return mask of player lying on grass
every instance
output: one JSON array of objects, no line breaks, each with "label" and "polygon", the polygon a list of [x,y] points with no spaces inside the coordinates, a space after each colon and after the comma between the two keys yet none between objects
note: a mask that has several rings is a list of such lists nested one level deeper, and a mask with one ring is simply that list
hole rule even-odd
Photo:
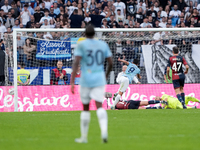
[{"label": "player lying on grass", "polygon": [[141,101],[136,101],[132,100],[124,101],[120,100],[115,106],[116,107],[112,107],[111,105],[111,109],[161,109],[161,106],[155,107],[141,107],[144,106],[148,106],[146,105],[161,103],[161,101],[159,100]]},{"label": "player lying on grass", "polygon": [[[183,109],[183,106],[181,102],[176,98],[169,96],[171,95],[163,94],[162,97],[157,96],[155,99],[155,100],[159,100],[167,102],[168,103],[165,103],[162,107],[166,109],[166,108],[175,109]],[[198,102],[200,103],[200,100],[197,99],[193,97],[189,96],[185,96],[185,102],[186,106],[189,102],[189,101]],[[187,108],[196,108],[196,106],[192,107],[187,106]]]}]

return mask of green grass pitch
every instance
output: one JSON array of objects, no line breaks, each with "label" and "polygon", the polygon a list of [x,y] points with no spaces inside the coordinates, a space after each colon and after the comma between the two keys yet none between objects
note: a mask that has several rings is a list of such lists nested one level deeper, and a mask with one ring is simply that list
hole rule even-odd
[{"label": "green grass pitch", "polygon": [[31,112],[9,113],[0,113],[0,150],[74,150],[78,150],[82,149],[91,150],[124,150],[128,149],[135,150],[189,150],[200,150],[200,110],[118,110],[114,111],[108,110],[109,124],[109,139],[107,144],[102,144],[100,137],[100,130],[95,111],[91,111],[91,119],[87,144],[78,144],[74,142],[74,139],[80,136],[79,122],[80,112],[75,111],[73,112]]}]

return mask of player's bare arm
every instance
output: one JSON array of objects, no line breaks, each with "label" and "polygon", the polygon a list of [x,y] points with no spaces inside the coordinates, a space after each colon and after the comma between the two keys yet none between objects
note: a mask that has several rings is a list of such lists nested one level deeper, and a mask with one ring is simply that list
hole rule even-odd
[{"label": "player's bare arm", "polygon": [[76,56],[73,63],[73,69],[72,67],[73,70],[71,78],[71,84],[70,82],[71,86],[71,91],[74,95],[74,85],[76,72],[78,71],[78,67],[80,63],[80,61],[82,57],[78,56]]},{"label": "player's bare arm", "polygon": [[129,65],[129,62],[125,60],[121,59],[120,58],[119,56],[118,61],[125,63],[127,65]]},{"label": "player's bare arm", "polygon": [[137,77],[140,79],[143,77],[139,74],[137,74]]},{"label": "player's bare arm", "polygon": [[189,69],[189,66],[187,65],[185,65],[186,69],[187,70],[183,73],[186,74],[187,74]]},{"label": "player's bare arm", "polygon": [[170,70],[170,67],[167,67],[167,75],[169,80],[171,80],[171,78],[169,74]]},{"label": "player's bare arm", "polygon": [[164,75],[164,79],[167,84],[168,82],[166,75]]},{"label": "player's bare arm", "polygon": [[110,72],[112,70],[113,62],[111,57],[109,57],[107,58],[108,64],[108,66],[106,74],[106,79],[107,79]]}]

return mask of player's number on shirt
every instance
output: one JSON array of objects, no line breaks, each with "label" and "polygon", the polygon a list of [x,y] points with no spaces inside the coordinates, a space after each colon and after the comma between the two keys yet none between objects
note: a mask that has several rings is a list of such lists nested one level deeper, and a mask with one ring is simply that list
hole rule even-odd
[{"label": "player's number on shirt", "polygon": [[[91,58],[90,59],[87,63],[88,66],[92,66],[90,65],[94,64],[95,60],[97,64],[98,65],[102,65],[104,63],[103,52],[102,50],[98,50],[95,52],[91,50],[87,50],[87,56]],[[96,54],[93,54],[94,53]]]},{"label": "player's number on shirt", "polygon": [[175,62],[174,64],[173,62],[172,70],[177,71],[179,71],[182,65],[182,62]]},{"label": "player's number on shirt", "polygon": [[134,72],[135,68],[133,67],[131,67],[128,71],[128,73],[130,73]]}]

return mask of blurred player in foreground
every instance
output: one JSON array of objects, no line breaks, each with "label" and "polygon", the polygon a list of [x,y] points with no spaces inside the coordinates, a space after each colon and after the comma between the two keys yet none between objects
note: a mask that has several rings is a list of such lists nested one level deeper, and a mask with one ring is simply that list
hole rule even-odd
[{"label": "blurred player in foreground", "polygon": [[[76,139],[75,138],[75,142],[82,143],[87,143],[87,138],[90,119],[89,104],[91,99],[94,99],[96,102],[97,111],[96,111],[101,131],[101,137],[103,142],[106,143],[108,138],[108,133],[107,129],[108,127],[108,123],[107,112],[102,107],[102,103],[104,99],[106,80],[112,68],[112,54],[108,46],[105,42],[94,39],[95,31],[94,32],[94,28],[91,24],[86,27],[85,34],[87,39],[79,43],[76,48],[74,53],[75,57],[75,59],[73,65],[73,70],[71,82],[71,91],[74,95],[74,87],[75,75],[78,69],[79,64],[81,64],[81,68],[80,89],[80,95],[84,110],[81,113],[80,119],[81,137]],[[104,64],[105,58],[107,59],[108,63],[108,68],[106,73],[105,75],[104,68]]]},{"label": "blurred player in foreground", "polygon": [[133,63],[120,59],[120,58],[119,56],[118,61],[125,63],[127,65],[128,65],[126,70],[124,74],[122,74],[122,75],[119,79],[120,89],[119,87],[118,93],[114,100],[115,100],[113,106],[111,106],[111,109],[114,109],[116,104],[118,103],[121,97],[128,87],[130,82],[131,84],[133,79],[137,74],[137,76],[140,80],[141,76],[140,75],[140,70],[137,66],[138,64],[138,60],[136,59],[134,59]]},{"label": "blurred player in foreground", "polygon": [[[181,103],[184,109],[188,108],[185,105],[185,95],[184,90],[185,74],[187,74],[189,69],[189,65],[188,67],[186,60],[183,57],[179,56],[179,52],[178,47],[173,47],[173,56],[169,58],[169,60],[167,68],[167,75],[169,80],[171,79],[170,74],[170,67],[171,65],[172,72],[172,76],[173,84],[175,91],[176,94],[178,99]],[[186,71],[183,73],[182,65],[184,64],[186,68]]]},{"label": "blurred player in foreground", "polygon": [[115,105],[115,109],[161,109],[161,106],[155,107],[143,107],[141,106],[146,106],[152,104],[156,104],[161,102],[160,100],[156,100],[144,101],[133,101],[135,100],[121,101],[121,100]]},{"label": "blurred player in foreground", "polygon": [[[159,100],[167,102],[168,103],[165,103],[162,107],[166,109],[166,108],[175,109],[183,109],[183,107],[180,101],[176,98],[169,96],[171,95],[163,94],[162,97],[157,96],[155,99],[155,100]],[[200,104],[200,100],[199,100],[195,98],[190,96],[186,96],[185,99],[186,105],[190,102],[188,101],[199,102]],[[196,108],[196,106],[192,107],[188,107],[187,105],[187,108]]]}]

